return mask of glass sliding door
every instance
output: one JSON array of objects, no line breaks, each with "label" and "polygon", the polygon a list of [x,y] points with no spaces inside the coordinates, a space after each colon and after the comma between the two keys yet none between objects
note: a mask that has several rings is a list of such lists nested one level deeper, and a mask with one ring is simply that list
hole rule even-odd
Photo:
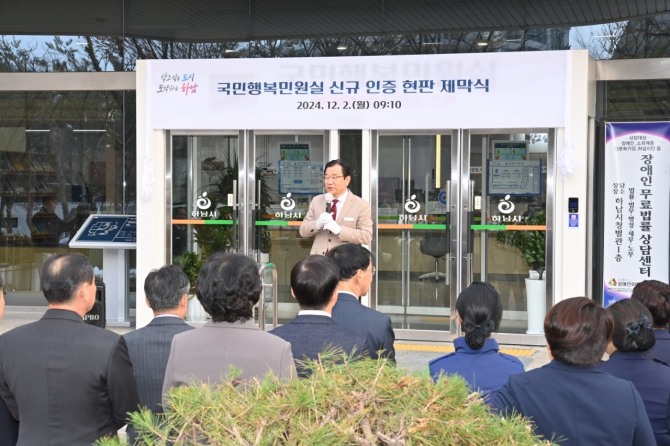
[{"label": "glass sliding door", "polygon": [[[323,193],[323,167],[327,161],[329,136],[329,131],[261,132],[250,132],[250,139],[253,143],[250,159],[254,162],[255,172],[251,172],[255,178],[250,185],[254,192],[254,207],[249,228],[252,232],[252,251],[260,264],[271,263],[277,271],[278,319],[279,324],[292,320],[299,309],[290,292],[290,272],[296,262],[309,255],[313,239],[301,238],[298,231],[300,224],[307,213],[311,201],[314,196]],[[269,315],[273,308],[267,308],[266,324],[272,323]]]},{"label": "glass sliding door", "polygon": [[[472,218],[468,225],[469,236],[473,242],[471,273],[466,279],[466,283],[476,280],[490,282],[500,293],[503,305],[503,319],[499,333],[516,335],[521,334],[542,335],[542,321],[551,298],[548,294],[547,277],[550,273],[547,263],[546,247],[552,242],[547,238],[547,213],[550,196],[548,192],[549,178],[552,172],[547,169],[554,144],[554,131],[546,129],[503,132],[480,131],[469,136],[469,177],[472,188],[471,198]],[[540,291],[540,295],[533,293],[536,287]]]},{"label": "glass sliding door", "polygon": [[171,201],[172,229],[168,245],[173,264],[184,260],[179,258],[192,251],[205,258],[217,251],[237,252],[240,247],[240,207],[238,202],[240,161],[239,133],[210,135],[172,135],[171,177],[172,181]]},{"label": "glass sliding door", "polygon": [[451,278],[450,263],[450,223],[448,217],[448,206],[452,156],[452,137],[449,132],[424,134],[388,134],[380,132],[377,136],[376,158],[377,166],[376,182],[372,180],[376,218],[378,223],[376,245],[377,276],[373,293],[376,298],[377,309],[390,315],[396,329],[449,331]]}]

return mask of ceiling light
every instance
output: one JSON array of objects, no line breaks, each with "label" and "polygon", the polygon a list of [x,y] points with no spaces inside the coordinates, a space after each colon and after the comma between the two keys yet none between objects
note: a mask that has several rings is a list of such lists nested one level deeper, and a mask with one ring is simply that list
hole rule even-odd
[{"label": "ceiling light", "polygon": [[488,46],[488,42],[480,41],[478,43],[477,41],[477,46],[483,47]]},{"label": "ceiling light", "polygon": [[237,52],[233,49],[225,49],[224,52],[227,53],[232,53]]},{"label": "ceiling light", "polygon": [[337,45],[337,50],[342,51],[346,50],[347,48],[347,47],[343,45],[339,45],[338,47]]}]

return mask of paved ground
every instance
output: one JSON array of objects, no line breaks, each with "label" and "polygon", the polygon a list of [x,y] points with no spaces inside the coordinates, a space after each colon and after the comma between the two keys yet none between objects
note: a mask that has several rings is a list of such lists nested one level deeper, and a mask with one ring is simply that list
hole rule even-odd
[{"label": "paved ground", "polygon": [[[453,352],[453,346],[452,342],[434,343],[396,340],[396,355],[398,366],[413,372],[423,372],[427,370],[428,361],[449,352]],[[39,319],[47,308],[43,306],[14,306],[8,305],[5,310],[5,319],[0,324],[0,334],[17,326]],[[549,360],[546,348],[524,346],[505,345],[501,346],[503,352],[516,356],[524,363],[526,371],[546,364]],[[121,334],[128,332],[130,328],[109,327],[109,329]]]}]

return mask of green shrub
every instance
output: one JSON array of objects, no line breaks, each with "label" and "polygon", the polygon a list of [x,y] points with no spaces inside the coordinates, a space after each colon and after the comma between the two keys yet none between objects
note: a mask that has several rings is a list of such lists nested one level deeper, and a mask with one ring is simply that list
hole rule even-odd
[{"label": "green shrub", "polygon": [[[212,387],[203,384],[176,388],[171,391],[166,415],[156,416],[147,411],[132,414],[132,420],[139,433],[139,444],[148,445],[362,445],[534,445],[547,443],[532,435],[529,423],[521,418],[502,418],[491,413],[478,395],[470,392],[462,379],[453,377],[444,378],[434,384],[428,376],[409,375],[383,361],[366,360],[335,365],[314,361],[310,366],[316,371],[307,379],[283,381],[271,376],[260,382],[247,383],[243,390],[233,384]],[[98,445],[109,446],[123,444],[117,439],[104,439]]]}]

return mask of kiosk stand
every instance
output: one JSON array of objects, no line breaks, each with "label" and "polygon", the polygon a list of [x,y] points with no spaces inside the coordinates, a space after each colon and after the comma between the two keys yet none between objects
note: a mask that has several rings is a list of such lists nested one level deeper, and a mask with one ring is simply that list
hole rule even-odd
[{"label": "kiosk stand", "polygon": [[90,248],[103,250],[103,278],[106,288],[106,322],[108,326],[128,327],[133,324],[128,315],[128,259],[127,250],[136,248],[136,215],[118,215],[94,214],[89,216],[87,220],[77,232],[68,245],[73,248]]}]

